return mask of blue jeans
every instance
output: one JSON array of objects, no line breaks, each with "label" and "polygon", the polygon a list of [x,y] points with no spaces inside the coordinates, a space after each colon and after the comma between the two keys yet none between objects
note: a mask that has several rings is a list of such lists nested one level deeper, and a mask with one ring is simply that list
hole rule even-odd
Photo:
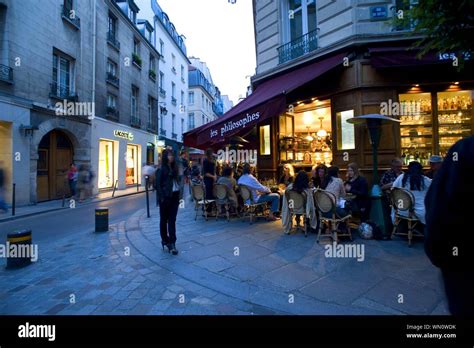
[{"label": "blue jeans", "polygon": [[267,194],[261,195],[258,199],[258,203],[266,202],[270,202],[271,204],[271,209],[272,213],[278,212],[279,211],[280,195],[276,193],[269,193],[271,194]]}]

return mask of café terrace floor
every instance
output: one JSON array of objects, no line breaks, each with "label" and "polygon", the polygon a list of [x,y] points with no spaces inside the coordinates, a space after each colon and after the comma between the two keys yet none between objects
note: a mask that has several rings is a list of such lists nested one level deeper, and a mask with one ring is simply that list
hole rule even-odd
[{"label": "caf\u00e9 terrace floor", "polygon": [[97,234],[87,231],[75,236],[56,240],[47,245],[39,245],[40,255],[39,261],[23,269],[10,271],[0,268],[0,314],[129,314],[177,314],[230,315],[249,314],[360,315],[449,314],[439,270],[432,265],[424,253],[422,241],[417,240],[410,249],[406,241],[399,238],[391,241],[364,240],[355,234],[353,243],[364,245],[364,257],[362,262],[354,258],[330,258],[325,256],[325,245],[331,241],[324,239],[317,245],[315,233],[305,238],[303,233],[284,235],[280,221],[270,222],[259,220],[252,225],[235,218],[228,223],[224,218],[206,220],[200,216],[194,221],[194,205],[187,200],[184,208],[179,210],[177,222],[179,256],[173,256],[161,250],[158,208],[152,206],[150,219],[144,210],[138,211],[129,219],[111,227],[109,233]]}]

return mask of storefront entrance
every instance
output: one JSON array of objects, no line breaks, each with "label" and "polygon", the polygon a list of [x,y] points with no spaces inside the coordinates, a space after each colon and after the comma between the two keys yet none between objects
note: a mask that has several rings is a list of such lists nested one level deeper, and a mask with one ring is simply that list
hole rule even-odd
[{"label": "storefront entrance", "polygon": [[150,165],[154,165],[155,163],[154,156],[155,158],[155,145],[151,143],[148,143],[147,145],[146,160],[146,164]]},{"label": "storefront entrance", "polygon": [[139,177],[139,145],[133,145],[127,144],[126,167],[126,185],[133,185],[138,183]]},{"label": "storefront entrance", "polygon": [[69,138],[64,132],[57,130],[53,130],[43,137],[38,147],[37,178],[37,198],[38,202],[62,198],[64,195],[68,195],[69,191],[67,179],[67,172],[73,160],[73,147]]},{"label": "storefront entrance", "polygon": [[100,140],[99,145],[99,154],[98,177],[98,188],[103,189],[112,188],[114,184],[115,180],[115,163],[114,159],[115,155],[114,146],[114,142],[109,140]]}]

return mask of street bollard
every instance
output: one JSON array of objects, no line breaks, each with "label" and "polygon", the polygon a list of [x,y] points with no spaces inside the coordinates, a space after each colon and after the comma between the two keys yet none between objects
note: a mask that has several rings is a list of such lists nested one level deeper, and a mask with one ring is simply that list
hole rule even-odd
[{"label": "street bollard", "polygon": [[12,194],[12,216],[15,216],[16,208],[16,185],[17,184],[13,183]]},{"label": "street bollard", "polygon": [[145,186],[146,196],[147,214],[147,218],[150,218],[150,214],[149,197],[149,191],[148,186],[149,180],[149,176],[145,176]]},{"label": "street bollard", "polygon": [[106,206],[101,208],[96,208],[95,211],[95,232],[108,232],[109,228],[109,210]]},{"label": "street bollard", "polygon": [[[7,234],[7,260],[6,269],[15,269],[24,267],[31,264],[31,260],[32,231],[30,230],[22,230]],[[14,257],[9,253],[13,253],[13,250],[16,250]]]},{"label": "street bollard", "polygon": [[118,180],[116,180],[113,188],[112,199],[114,197],[118,182]]}]

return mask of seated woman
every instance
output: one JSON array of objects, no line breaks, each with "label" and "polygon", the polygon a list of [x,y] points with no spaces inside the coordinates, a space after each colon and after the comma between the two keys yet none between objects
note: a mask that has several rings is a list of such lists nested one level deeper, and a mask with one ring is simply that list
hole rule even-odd
[{"label": "seated woman", "polygon": [[[347,210],[338,206],[340,199],[345,197],[346,193],[342,179],[339,178],[339,168],[335,166],[330,166],[332,167],[328,168],[327,175],[325,179],[323,184],[325,188],[325,190],[331,193],[335,196],[336,202],[335,200],[336,208],[336,216],[341,218],[349,214]],[[332,214],[328,213],[324,217],[332,217]]]},{"label": "seated woman", "polygon": [[235,179],[233,177],[233,171],[231,167],[227,166],[225,166],[222,171],[222,176],[218,178],[217,183],[218,184],[222,184],[228,187],[229,189],[229,198],[232,204],[232,206],[237,207],[238,203],[236,192],[237,187],[237,183]]},{"label": "seated woman", "polygon": [[326,177],[328,168],[324,164],[320,164],[318,165],[313,167],[312,170],[312,178],[313,187],[315,188],[319,188],[324,189],[323,185],[325,177]]},{"label": "seated woman", "polygon": [[242,176],[238,179],[238,184],[247,186],[250,190],[254,201],[258,203],[267,202],[271,204],[270,213],[267,219],[270,221],[274,221],[279,219],[274,215],[279,212],[279,208],[280,198],[279,194],[275,193],[271,193],[270,188],[262,185],[252,173],[252,169],[249,163],[245,163],[243,167],[243,172]]},{"label": "seated woman", "polygon": [[361,221],[365,221],[368,220],[370,203],[368,191],[368,183],[366,179],[360,175],[359,168],[356,163],[349,163],[347,171],[347,176],[348,180],[345,182],[345,186],[346,193],[350,193],[356,196],[351,202],[351,211],[360,214]]},{"label": "seated woman", "polygon": [[278,184],[282,184],[286,186],[284,187],[288,187],[294,180],[295,174],[294,169],[292,165],[287,163],[283,167],[283,174],[280,179]]},{"label": "seated woman", "polygon": [[[301,217],[304,213],[304,218],[309,219],[310,221],[310,226],[316,230],[318,221],[316,215],[314,204],[312,197],[312,192],[309,186],[309,179],[307,174],[304,170],[300,170],[297,175],[293,183],[288,186],[287,191],[294,191],[302,194],[305,199],[306,203],[304,209],[300,212],[296,212],[295,220],[298,228],[300,225]],[[292,222],[290,218],[289,210],[289,206],[290,202],[288,202],[285,195],[283,196],[282,215],[282,225],[284,226],[284,230],[285,234],[289,234],[292,226]]]},{"label": "seated woman", "polygon": [[[408,172],[400,175],[397,178],[394,182],[392,187],[404,188],[410,191],[414,196],[415,200],[414,213],[423,225],[426,225],[425,214],[425,203],[424,205],[425,198],[432,180],[423,175],[423,169],[421,164],[416,161],[411,161],[408,166]],[[408,212],[401,211],[400,214],[408,216]],[[394,221],[394,211],[392,211],[392,221]]]}]

